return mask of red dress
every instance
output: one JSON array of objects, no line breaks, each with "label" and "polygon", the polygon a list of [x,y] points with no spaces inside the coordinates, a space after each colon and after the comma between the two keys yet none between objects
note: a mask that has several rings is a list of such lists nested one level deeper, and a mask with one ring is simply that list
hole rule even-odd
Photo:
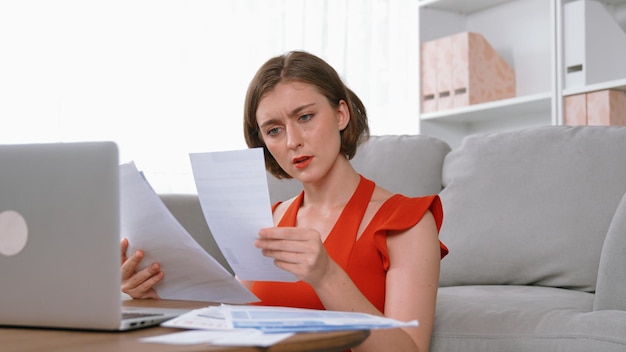
[{"label": "red dress", "polygon": [[[358,229],[375,187],[375,183],[361,176],[361,180],[355,192],[347,204],[324,242],[324,246],[331,258],[342,267],[369,301],[382,312],[384,311],[386,273],[389,267],[389,262],[386,238],[388,231],[402,231],[410,228],[419,222],[427,210],[431,211],[435,219],[438,231],[442,225],[443,211],[439,197],[435,195],[412,198],[397,194],[393,195],[381,206],[359,239],[356,239]],[[253,282],[252,291],[260,300],[259,305],[297,307],[301,308],[324,309],[323,305],[310,285],[302,281],[292,283],[276,282]],[[303,200],[304,194],[302,191],[289,206],[278,226],[295,226],[297,214]],[[441,259],[449,252],[446,246],[440,241]],[[279,203],[272,206],[274,210]]]}]

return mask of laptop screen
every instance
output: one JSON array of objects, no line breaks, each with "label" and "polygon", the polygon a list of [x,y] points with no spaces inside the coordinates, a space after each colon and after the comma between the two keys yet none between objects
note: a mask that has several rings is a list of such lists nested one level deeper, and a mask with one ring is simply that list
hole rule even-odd
[{"label": "laptop screen", "polygon": [[2,280],[0,307],[0,324],[51,327],[110,328],[119,325],[121,299],[120,295],[119,210],[119,172],[118,149],[114,142],[75,142],[61,143],[17,145],[0,145],[0,276]]}]

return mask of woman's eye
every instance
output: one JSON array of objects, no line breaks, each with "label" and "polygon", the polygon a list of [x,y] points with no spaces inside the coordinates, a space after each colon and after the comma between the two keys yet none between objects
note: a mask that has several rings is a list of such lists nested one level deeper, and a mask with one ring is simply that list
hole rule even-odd
[{"label": "woman's eye", "polygon": [[300,121],[307,121],[313,118],[313,114],[304,114],[306,115],[301,115],[299,118]]},{"label": "woman's eye", "polygon": [[270,136],[273,136],[279,133],[280,132],[280,128],[276,127],[273,127],[275,128],[272,128],[268,130],[267,130],[266,134]]}]

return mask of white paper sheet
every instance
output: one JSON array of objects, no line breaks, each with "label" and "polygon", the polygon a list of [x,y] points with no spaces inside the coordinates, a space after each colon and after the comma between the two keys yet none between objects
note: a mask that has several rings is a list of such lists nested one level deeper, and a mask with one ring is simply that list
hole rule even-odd
[{"label": "white paper sheet", "polygon": [[405,327],[415,327],[419,325],[417,320],[404,322],[382,316],[378,316],[356,312],[348,312],[282,307],[276,307],[241,305],[236,306],[224,304],[220,306],[212,306],[193,310],[161,324],[162,326],[178,328],[216,330],[239,330],[256,329],[265,333],[285,333],[308,332],[335,331],[341,330],[382,329]]},{"label": "white paper sheet", "polygon": [[232,303],[246,303],[259,301],[258,299],[199,245],[170,212],[132,162],[120,165],[121,230],[121,236],[129,239],[128,254],[134,253],[137,249],[142,249],[145,254],[141,268],[158,261],[165,274],[164,279],[154,287],[162,299],[174,299]]},{"label": "white paper sheet", "polygon": [[226,346],[250,346],[269,347],[293,335],[293,333],[273,334],[265,334],[260,331],[252,329],[237,329],[239,330],[221,331],[192,330],[139,339],[143,342],[172,344],[177,345],[202,344],[208,344]]},{"label": "white paper sheet", "polygon": [[261,228],[274,226],[262,148],[253,148],[241,150],[190,154],[191,163],[197,189],[204,215],[213,235],[224,256],[239,279],[262,281],[297,281],[294,275],[275,266],[272,259],[262,255],[261,250],[253,245]]}]

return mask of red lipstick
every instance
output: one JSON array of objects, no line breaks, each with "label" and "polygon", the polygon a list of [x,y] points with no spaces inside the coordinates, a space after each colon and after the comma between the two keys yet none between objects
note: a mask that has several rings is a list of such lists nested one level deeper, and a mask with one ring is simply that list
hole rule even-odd
[{"label": "red lipstick", "polygon": [[305,168],[312,162],[313,158],[308,156],[304,156],[300,157],[297,157],[292,159],[292,162],[296,168],[301,169]]}]

